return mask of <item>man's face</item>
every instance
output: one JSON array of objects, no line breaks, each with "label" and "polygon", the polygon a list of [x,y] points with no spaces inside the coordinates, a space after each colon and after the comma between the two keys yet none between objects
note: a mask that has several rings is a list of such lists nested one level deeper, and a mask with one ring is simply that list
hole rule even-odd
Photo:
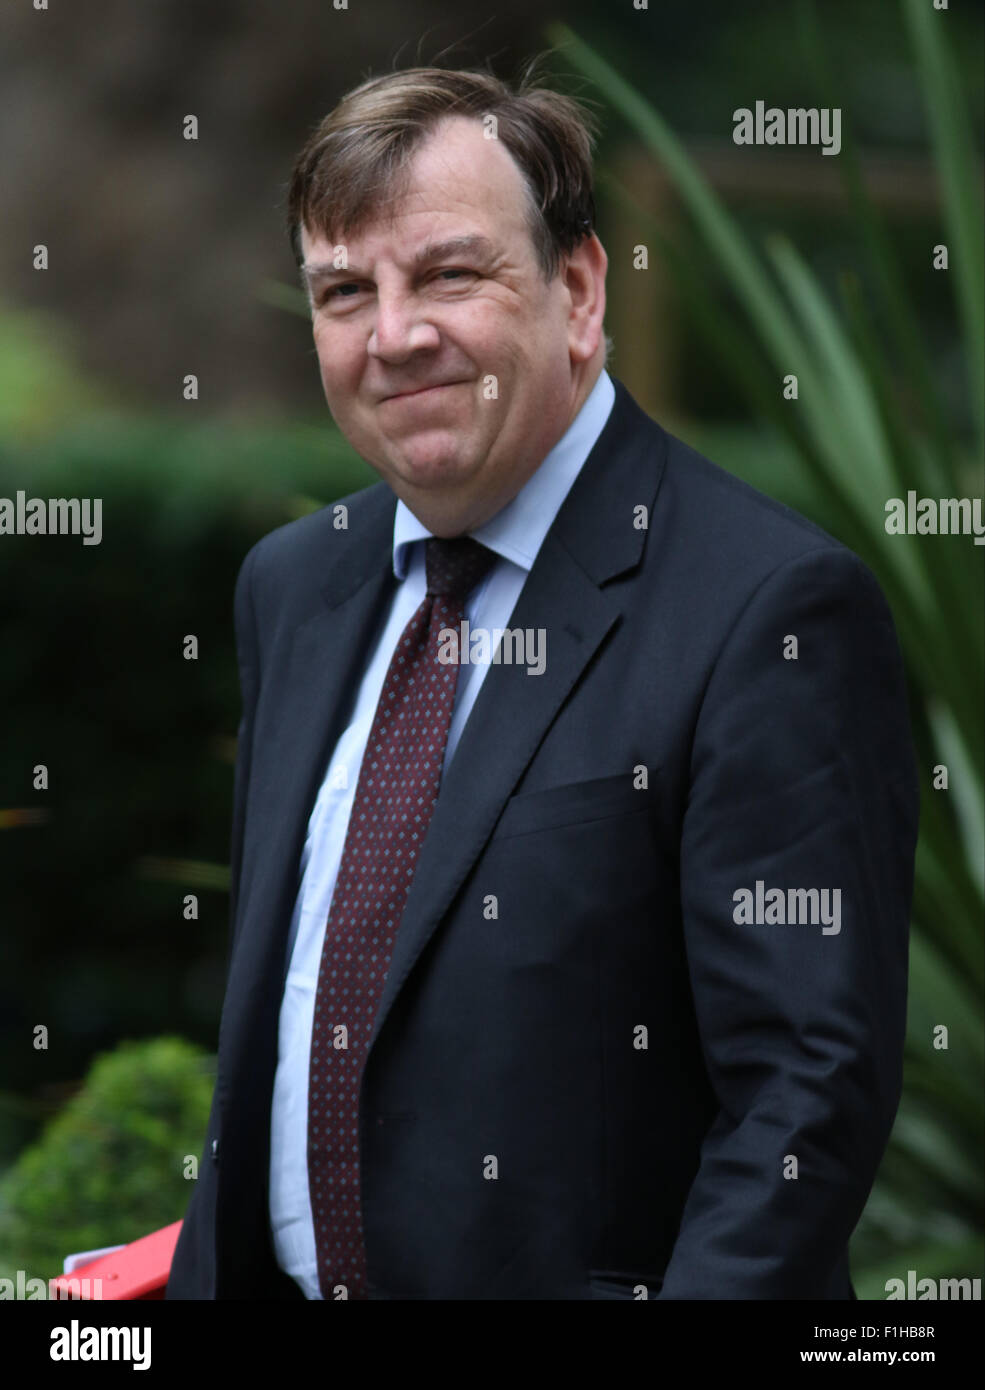
[{"label": "man's face", "polygon": [[363,231],[343,241],[348,268],[333,269],[334,245],[302,228],[305,271],[312,299],[313,333],[326,400],[339,429],[426,526],[438,535],[455,535],[481,524],[513,497],[565,431],[600,369],[605,255],[594,236],[562,263],[562,272],[549,283],[542,276],[531,237],[526,188],[519,168],[498,140],[486,139],[480,122],[456,116],[442,121],[414,154],[406,191]]}]

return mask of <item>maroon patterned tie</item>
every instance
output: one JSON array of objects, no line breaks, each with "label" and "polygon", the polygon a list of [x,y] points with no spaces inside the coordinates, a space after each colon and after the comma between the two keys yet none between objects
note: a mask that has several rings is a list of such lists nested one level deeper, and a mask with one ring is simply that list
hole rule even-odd
[{"label": "maroon patterned tie", "polygon": [[310,1059],[307,1142],[309,1185],[321,1289],[324,1299],[369,1297],[361,1218],[359,1168],[359,1092],[368,1046],[402,913],[438,792],[459,666],[438,662],[439,634],[442,628],[460,629],[467,595],[497,557],[469,536],[448,540],[429,538],[426,544],[427,594],[402,633],[388,668],[363,757],[326,929],[315,998]]}]

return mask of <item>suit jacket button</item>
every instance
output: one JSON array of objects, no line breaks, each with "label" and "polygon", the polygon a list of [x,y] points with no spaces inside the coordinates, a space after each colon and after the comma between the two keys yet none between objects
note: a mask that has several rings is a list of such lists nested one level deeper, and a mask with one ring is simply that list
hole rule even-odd
[{"label": "suit jacket button", "polygon": [[211,1152],[213,1160],[217,1160],[218,1154],[218,1139],[213,1139],[211,1147]]}]

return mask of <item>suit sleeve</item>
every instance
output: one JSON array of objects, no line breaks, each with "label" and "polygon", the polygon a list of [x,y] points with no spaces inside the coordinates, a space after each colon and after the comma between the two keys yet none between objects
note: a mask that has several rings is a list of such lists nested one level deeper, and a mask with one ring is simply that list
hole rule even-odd
[{"label": "suit sleeve", "polygon": [[[705,1139],[660,1293],[662,1299],[806,1299],[822,1297],[867,1199],[890,1133],[900,1096],[906,1012],[908,929],[918,817],[918,792],[900,651],[888,608],[873,575],[846,549],[815,549],[779,567],[755,591],[726,640],[709,679],[696,723],[681,846],[681,905],[685,946],[704,1060],[719,1106]],[[757,880],[762,894],[782,889],[785,921],[743,921],[754,915]],[[790,893],[814,888],[824,920],[811,921],[813,898]]]},{"label": "suit sleeve", "polygon": [[[165,1296],[169,1300],[211,1300],[215,1298],[215,1242],[217,1167],[221,1125],[221,1078],[214,1092],[198,1176],[185,1213],[171,1265]],[[257,547],[251,549],[240,568],[234,594],[234,621],[242,706],[238,728],[230,854],[230,958],[236,930],[236,909],[242,858],[246,797],[249,774],[253,724],[258,687],[258,653],[251,587],[252,571]],[[218,1148],[214,1156],[213,1142]]]}]

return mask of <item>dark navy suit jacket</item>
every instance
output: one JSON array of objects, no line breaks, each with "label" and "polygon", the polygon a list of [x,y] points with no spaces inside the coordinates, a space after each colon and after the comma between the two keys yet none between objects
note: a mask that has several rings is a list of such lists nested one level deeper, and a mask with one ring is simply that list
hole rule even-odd
[{"label": "dark navy suit jacket", "polygon": [[[442,785],[399,930],[360,1091],[362,1210],[371,1297],[394,1299],[578,1299],[647,1296],[666,1300],[852,1298],[846,1249],[886,1146],[901,1092],[908,944],[918,800],[901,658],[890,614],[876,581],[855,555],[810,523],[728,475],[652,422],[618,381],[613,412],[536,556],[510,626],[546,630],[546,672],[503,664],[490,668]],[[349,528],[337,530],[331,506],[270,533],[249,551],[236,584],[235,615],[242,692],[232,838],[231,956],[219,1037],[217,1082],[203,1158],[172,1266],[169,1299],[299,1298],[274,1261],[267,1211],[270,1111],[287,937],[308,815],[393,590],[391,551],[395,496],[382,482],[346,499]],[[841,890],[841,925],[736,923],[735,893],[769,888]]]}]

